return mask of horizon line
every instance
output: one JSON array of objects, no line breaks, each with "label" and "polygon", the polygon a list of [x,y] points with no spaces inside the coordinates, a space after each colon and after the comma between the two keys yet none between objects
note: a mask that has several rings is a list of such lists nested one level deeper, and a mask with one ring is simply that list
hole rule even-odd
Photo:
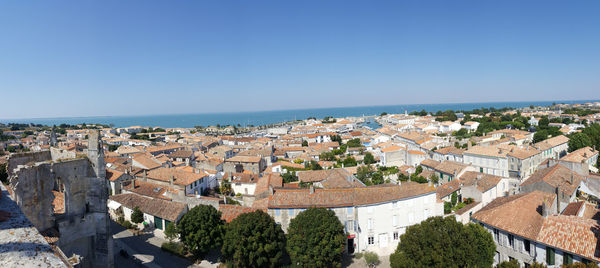
[{"label": "horizon line", "polygon": [[[522,103],[545,102],[554,102],[558,103],[563,102],[595,101],[593,102],[600,101],[600,99],[581,99],[579,100],[539,100],[517,101],[495,101],[473,102],[453,102],[431,103],[402,104],[380,105],[339,106],[327,107],[302,108],[290,109],[259,110],[228,112],[230,111],[222,112],[211,112],[189,113],[172,113],[150,114],[117,115],[101,115],[79,116],[69,116],[47,117],[34,117],[12,118],[0,118],[0,120],[10,124],[10,122],[6,120],[26,120],[61,119],[94,118],[107,118],[130,117],[137,116],[141,117],[156,116],[165,116],[188,115],[199,115],[222,114],[251,113],[273,112],[286,111],[318,110],[323,109],[335,109],[354,108],[377,107],[405,106],[426,105],[462,104],[478,104],[476,103],[485,104],[510,103]],[[489,107],[480,107],[484,109]],[[518,107],[510,107],[514,109]]]}]

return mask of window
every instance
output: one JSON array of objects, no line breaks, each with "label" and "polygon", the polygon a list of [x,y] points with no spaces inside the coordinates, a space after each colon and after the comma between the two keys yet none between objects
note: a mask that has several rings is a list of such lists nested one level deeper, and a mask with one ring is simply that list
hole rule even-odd
[{"label": "window", "polygon": [[275,216],[280,216],[280,210],[279,209],[275,209]]},{"label": "window", "polygon": [[351,220],[347,221],[346,222],[346,231],[352,230],[354,229],[353,225],[353,221]]},{"label": "window", "polygon": [[373,219],[369,218],[368,221],[368,230],[372,230],[373,228]]},{"label": "window", "polygon": [[573,262],[573,257],[572,255],[568,253],[564,253],[563,260],[563,264],[565,265],[574,263]]},{"label": "window", "polygon": [[528,240],[524,240],[524,249],[527,253],[531,253],[530,245],[530,241]]},{"label": "window", "polygon": [[554,265],[555,263],[555,250],[553,248],[547,247],[546,248],[546,261],[547,265]]},{"label": "window", "polygon": [[499,240],[499,231],[496,229],[494,229],[493,231],[494,237],[494,239],[498,244]]},{"label": "window", "polygon": [[353,214],[353,208],[352,207],[348,207],[347,210],[347,216],[349,216]]},{"label": "window", "polygon": [[288,216],[293,216],[294,212],[294,210],[292,209],[288,209]]},{"label": "window", "polygon": [[393,225],[394,227],[397,226],[398,222],[398,218],[395,214],[392,219],[393,219]]},{"label": "window", "polygon": [[373,236],[369,236],[368,239],[368,245],[373,245],[374,243],[374,237]]},{"label": "window", "polygon": [[512,234],[508,234],[508,242],[510,247],[513,248],[514,248],[514,236]]},{"label": "window", "polygon": [[393,238],[394,240],[398,240],[399,238],[399,233],[397,232],[393,232]]}]

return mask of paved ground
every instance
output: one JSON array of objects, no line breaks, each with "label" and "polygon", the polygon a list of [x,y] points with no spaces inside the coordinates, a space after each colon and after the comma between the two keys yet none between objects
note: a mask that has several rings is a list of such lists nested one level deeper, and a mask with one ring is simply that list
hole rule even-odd
[{"label": "paved ground", "polygon": [[[345,257],[347,258],[344,258],[342,266],[344,267],[355,268],[364,268],[368,267],[365,262],[364,258],[359,259],[351,258]],[[389,258],[389,256],[379,256],[380,264],[375,267],[390,267]]]},{"label": "paved ground", "polygon": [[142,261],[143,266],[152,268],[159,267],[187,267],[193,264],[188,260],[163,251],[159,246],[165,241],[148,234],[135,236],[130,232],[117,223],[111,221],[111,230],[113,231],[113,235],[115,250],[115,267],[140,267],[131,258],[127,259],[120,255],[119,252],[122,248],[130,255]]}]

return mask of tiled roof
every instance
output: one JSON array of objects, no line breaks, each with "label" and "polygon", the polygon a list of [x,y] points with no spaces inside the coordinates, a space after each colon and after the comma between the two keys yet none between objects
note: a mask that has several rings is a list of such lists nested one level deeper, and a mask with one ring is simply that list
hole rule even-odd
[{"label": "tiled roof", "polygon": [[342,168],[334,168],[336,169],[320,170],[299,171],[296,173],[300,182],[319,182],[326,188],[344,188],[355,187],[354,183],[357,179],[348,171]]},{"label": "tiled roof", "polygon": [[435,189],[425,184],[420,184],[412,182],[406,182],[401,185],[392,185],[336,189],[314,189],[314,193],[310,193],[310,189],[277,189],[274,194],[268,197],[267,203],[269,208],[302,207],[338,207],[367,205],[398,200],[435,192]]},{"label": "tiled roof", "polygon": [[586,258],[598,261],[600,256],[600,251],[598,238],[600,235],[600,226],[596,220],[585,219],[575,216],[555,215],[551,215],[545,218],[537,239],[541,243],[582,256]]},{"label": "tiled roof", "polygon": [[436,170],[446,174],[456,175],[466,168],[467,168],[467,165],[458,162],[445,160],[447,161],[443,161],[435,167],[435,171]]},{"label": "tiled roof", "polygon": [[194,153],[194,152],[186,150],[180,150],[173,152],[170,155],[169,153],[169,158],[189,158],[193,157]]},{"label": "tiled roof", "polygon": [[226,221],[228,223],[239,216],[240,215],[244,213],[249,213],[254,211],[258,209],[255,208],[247,207],[236,205],[220,204],[219,207],[219,211],[221,211],[222,215],[221,214],[221,219]]},{"label": "tiled roof", "polygon": [[501,149],[494,146],[474,146],[463,153],[465,154],[481,155],[485,156],[496,157],[505,158],[506,156],[507,151]]},{"label": "tiled roof", "polygon": [[147,172],[147,176],[149,179],[153,179],[165,182],[170,182],[171,177],[174,177],[174,184],[185,186],[189,185],[198,180],[208,175],[202,172],[198,173],[193,173],[180,170],[173,168],[168,168],[164,167],[162,168],[155,169]]},{"label": "tiled roof", "polygon": [[437,199],[441,199],[447,196],[460,189],[460,180],[456,179],[453,180],[440,186],[439,185],[436,189]]},{"label": "tiled roof", "polygon": [[570,139],[563,135],[558,135],[560,136],[553,137],[543,141],[534,144],[533,146],[540,150],[544,151],[562,144],[567,143],[568,143],[569,140]]},{"label": "tiled roof", "polygon": [[585,202],[584,201],[581,201],[577,202],[573,202],[568,204],[562,212],[561,214],[563,215],[570,216],[577,216],[581,208],[584,206]]},{"label": "tiled roof", "polygon": [[494,175],[470,171],[466,171],[460,178],[460,179],[464,186],[476,185],[477,189],[483,193],[487,191],[495,186],[500,182],[502,178]]},{"label": "tiled roof", "polygon": [[568,154],[559,160],[580,163],[587,160],[593,156],[598,154],[598,151],[595,150],[590,147],[584,147],[572,152]]},{"label": "tiled roof", "polygon": [[116,170],[106,168],[106,179],[110,180],[108,181],[113,181],[113,182],[119,179],[124,173]]},{"label": "tiled roof", "polygon": [[[556,164],[556,165],[538,170],[531,175],[528,179],[521,184],[522,186],[537,183],[542,181],[553,187],[559,187],[560,191],[570,196],[574,193],[579,186],[581,181],[581,180],[585,179],[583,177],[560,164]],[[572,178],[573,182],[570,182]]]},{"label": "tiled roof", "polygon": [[497,198],[472,216],[476,220],[523,237],[528,239],[535,240],[543,224],[543,218],[541,212],[542,203],[546,200],[551,204],[556,199],[554,194],[538,191],[533,192]]},{"label": "tiled roof", "polygon": [[159,161],[151,157],[146,154],[140,154],[133,157],[133,159],[138,163],[143,166],[147,169],[154,169],[162,166],[162,163]]},{"label": "tiled roof", "polygon": [[253,163],[259,163],[262,158],[258,156],[235,156],[225,160],[225,162],[236,162]]},{"label": "tiled roof", "polygon": [[114,195],[110,196],[109,199],[115,201],[128,208],[132,209],[138,207],[142,212],[168,220],[174,223],[177,219],[177,217],[185,211],[187,205],[183,203],[152,198],[143,196],[136,194],[131,193],[122,194]]},{"label": "tiled roof", "polygon": [[465,149],[463,149],[457,148],[453,146],[449,146],[449,147],[440,148],[435,151],[435,152],[446,155],[446,154],[450,154],[461,155],[464,153]]}]

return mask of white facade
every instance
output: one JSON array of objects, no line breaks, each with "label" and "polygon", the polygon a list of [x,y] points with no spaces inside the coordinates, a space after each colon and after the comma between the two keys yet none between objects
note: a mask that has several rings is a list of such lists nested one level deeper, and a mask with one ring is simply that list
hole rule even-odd
[{"label": "white facade", "polygon": [[443,203],[436,203],[436,193],[432,192],[427,194],[390,202],[356,207],[359,231],[356,240],[356,252],[371,251],[381,255],[389,255],[394,252],[399,242],[399,237],[406,232],[407,227],[417,224],[430,217],[439,216],[443,216]]},{"label": "white facade", "polygon": [[478,171],[484,173],[504,177],[509,177],[508,168],[508,159],[505,157],[495,157],[482,155],[472,154],[465,153],[463,158],[465,164],[469,164],[473,166],[477,167]]}]

